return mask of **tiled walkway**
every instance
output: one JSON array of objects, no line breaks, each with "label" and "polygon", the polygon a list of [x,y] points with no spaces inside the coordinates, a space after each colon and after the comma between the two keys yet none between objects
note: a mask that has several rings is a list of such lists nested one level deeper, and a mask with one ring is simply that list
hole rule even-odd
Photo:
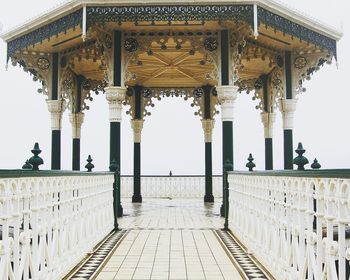
[{"label": "tiled walkway", "polygon": [[176,280],[187,279],[237,280],[242,279],[219,242],[213,229],[222,228],[224,220],[218,216],[219,204],[204,206],[203,202],[191,200],[158,200],[147,200],[142,204],[124,204],[124,213],[129,215],[119,220],[120,228],[130,228],[130,230],[97,277],[96,279],[105,280],[109,279],[128,280],[134,279],[143,280],[165,280],[172,279]]}]

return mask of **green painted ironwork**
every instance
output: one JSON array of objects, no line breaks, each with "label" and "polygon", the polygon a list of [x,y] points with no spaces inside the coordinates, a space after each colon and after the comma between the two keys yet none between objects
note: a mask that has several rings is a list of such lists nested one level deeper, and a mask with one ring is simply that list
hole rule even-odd
[{"label": "green painted ironwork", "polygon": [[62,32],[67,32],[68,29],[74,29],[78,26],[82,26],[82,19],[83,11],[84,10],[80,9],[59,19],[45,25],[26,34],[8,42],[7,49],[8,47],[8,58],[13,56],[17,51],[24,49],[37,43],[42,43],[43,40],[49,39],[53,36],[57,36]]},{"label": "green painted ironwork", "polygon": [[253,5],[177,5],[175,6],[129,6],[107,7],[103,6],[87,7],[87,26],[90,27],[96,23],[100,24],[104,24],[108,22],[115,22],[120,23],[130,21],[136,23],[146,21],[152,22],[161,21],[169,22],[174,21],[193,21],[224,20],[244,21],[248,23],[252,26],[254,21]]},{"label": "green painted ironwork", "polygon": [[258,24],[265,24],[265,26],[273,28],[291,36],[298,38],[309,43],[314,44],[325,49],[330,51],[336,58],[337,55],[336,40],[335,40],[317,32],[316,32],[290,20],[276,14],[261,7],[258,7]]}]

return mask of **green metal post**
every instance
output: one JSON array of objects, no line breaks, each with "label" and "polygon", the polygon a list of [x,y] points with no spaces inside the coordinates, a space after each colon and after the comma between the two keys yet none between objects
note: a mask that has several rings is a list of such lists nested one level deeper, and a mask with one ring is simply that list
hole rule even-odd
[{"label": "green metal post", "polygon": [[120,198],[118,194],[120,185],[120,173],[119,168],[117,168],[114,173],[113,193],[113,201],[114,219],[114,230],[117,231],[119,230],[118,219],[118,209]]}]

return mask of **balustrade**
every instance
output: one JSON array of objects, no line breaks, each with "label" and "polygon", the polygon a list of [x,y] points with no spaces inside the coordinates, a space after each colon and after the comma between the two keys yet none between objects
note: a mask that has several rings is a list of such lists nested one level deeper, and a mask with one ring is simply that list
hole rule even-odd
[{"label": "balustrade", "polygon": [[45,172],[35,173],[28,171],[0,172],[0,279],[22,280],[33,279],[61,279],[113,229],[113,174],[109,173]]},{"label": "balustrade", "polygon": [[229,228],[255,257],[278,279],[317,279],[340,280],[349,279],[350,239],[350,208],[350,171],[322,171],[291,172],[231,172],[228,179],[229,183]]}]

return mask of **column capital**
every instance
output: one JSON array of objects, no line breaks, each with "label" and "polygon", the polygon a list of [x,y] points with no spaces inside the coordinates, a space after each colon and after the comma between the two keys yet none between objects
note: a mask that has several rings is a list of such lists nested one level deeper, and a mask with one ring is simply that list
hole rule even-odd
[{"label": "column capital", "polygon": [[234,117],[234,104],[237,97],[237,95],[239,88],[238,86],[217,86],[216,89],[219,101],[221,106],[221,113],[222,121],[233,121]]},{"label": "column capital", "polygon": [[69,119],[72,125],[72,138],[75,139],[80,139],[81,137],[81,128],[84,121],[84,113],[80,112],[78,113],[72,113],[69,115]]},{"label": "column capital", "polygon": [[106,87],[105,90],[106,98],[108,102],[109,106],[109,118],[110,122],[119,122],[121,121],[122,109],[122,103],[125,99],[126,91],[127,89],[124,87]]},{"label": "column capital", "polygon": [[141,143],[141,137],[144,121],[145,120],[139,119],[133,119],[135,120],[131,120],[131,126],[133,130],[134,142],[135,143]]},{"label": "column capital", "polygon": [[64,100],[46,100],[48,108],[49,113],[50,111],[51,117],[51,130],[61,130],[61,124],[62,114],[64,110]]},{"label": "column capital", "polygon": [[208,119],[202,119],[201,122],[202,122],[202,126],[204,133],[204,137],[205,143],[209,143],[212,142],[212,132],[214,127],[215,121],[216,120]]},{"label": "column capital", "polygon": [[264,137],[267,138],[273,138],[273,125],[275,121],[276,117],[276,114],[271,112],[262,112],[261,115],[261,119],[264,126]]},{"label": "column capital", "polygon": [[280,102],[280,110],[282,114],[283,120],[283,128],[286,129],[293,129],[294,115],[294,114],[296,110],[297,99],[281,99]]}]

